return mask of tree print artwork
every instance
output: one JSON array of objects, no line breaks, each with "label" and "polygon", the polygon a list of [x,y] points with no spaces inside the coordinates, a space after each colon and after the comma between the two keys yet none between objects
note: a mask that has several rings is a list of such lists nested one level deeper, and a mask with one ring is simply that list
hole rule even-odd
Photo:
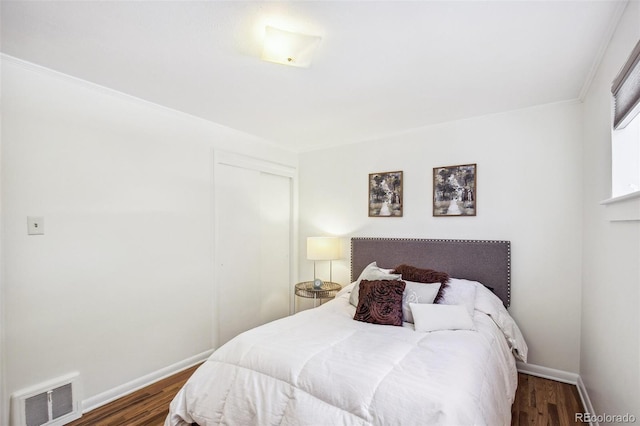
[{"label": "tree print artwork", "polygon": [[403,213],[402,185],[403,181],[403,171],[395,171],[393,172],[386,172],[369,174],[369,217],[401,217]]},{"label": "tree print artwork", "polygon": [[468,164],[455,166],[439,167],[433,169],[433,216],[476,216],[476,202],[477,189],[476,184],[477,164]]}]

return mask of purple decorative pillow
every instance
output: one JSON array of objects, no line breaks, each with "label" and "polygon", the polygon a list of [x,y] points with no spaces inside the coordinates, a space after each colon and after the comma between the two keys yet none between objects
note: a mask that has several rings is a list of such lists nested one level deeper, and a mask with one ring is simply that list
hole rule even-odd
[{"label": "purple decorative pillow", "polygon": [[403,264],[396,267],[392,272],[394,274],[401,274],[403,280],[425,283],[434,283],[439,282],[442,283],[433,303],[438,303],[442,297],[450,277],[447,272],[441,272],[430,269],[423,269],[408,265]]},{"label": "purple decorative pillow", "polygon": [[376,324],[402,326],[403,322],[402,300],[405,287],[405,282],[397,280],[380,280],[374,281],[362,280],[359,285],[359,295],[358,304],[354,318],[356,320]]}]

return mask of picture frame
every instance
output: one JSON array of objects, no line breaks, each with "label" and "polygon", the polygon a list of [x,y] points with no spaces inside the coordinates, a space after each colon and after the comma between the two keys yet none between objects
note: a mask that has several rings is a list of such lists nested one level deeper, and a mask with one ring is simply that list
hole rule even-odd
[{"label": "picture frame", "polygon": [[369,217],[403,217],[403,171],[393,171],[389,172],[373,173],[369,174],[369,187],[368,212]]},{"label": "picture frame", "polygon": [[433,168],[433,217],[477,216],[477,164],[469,164],[439,167]]}]

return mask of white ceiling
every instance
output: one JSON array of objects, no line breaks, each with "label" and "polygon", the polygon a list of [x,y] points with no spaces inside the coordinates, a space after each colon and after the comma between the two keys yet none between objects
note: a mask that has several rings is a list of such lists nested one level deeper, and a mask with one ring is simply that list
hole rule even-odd
[{"label": "white ceiling", "polygon": [[[549,103],[580,98],[624,3],[615,0],[601,1],[580,0],[568,1],[297,1],[293,2],[193,1],[1,1],[1,49],[3,53],[267,139],[295,152],[377,138],[440,122]],[[266,24],[323,37],[310,68],[302,69],[260,61],[261,36]]]}]

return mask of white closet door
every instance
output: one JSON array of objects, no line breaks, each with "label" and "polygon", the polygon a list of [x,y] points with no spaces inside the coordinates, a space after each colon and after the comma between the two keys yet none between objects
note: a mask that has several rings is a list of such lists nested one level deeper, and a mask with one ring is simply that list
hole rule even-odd
[{"label": "white closet door", "polygon": [[215,197],[217,222],[216,241],[216,278],[218,289],[218,345],[223,344],[242,332],[262,324],[288,315],[290,311],[291,229],[291,178],[263,172],[259,170],[224,164],[216,164],[216,190]]},{"label": "white closet door", "polygon": [[265,173],[260,173],[260,224],[261,228],[260,233],[261,259],[259,283],[261,297],[260,312],[260,322],[264,323],[281,318],[289,314],[290,294],[291,236],[291,178]]}]

